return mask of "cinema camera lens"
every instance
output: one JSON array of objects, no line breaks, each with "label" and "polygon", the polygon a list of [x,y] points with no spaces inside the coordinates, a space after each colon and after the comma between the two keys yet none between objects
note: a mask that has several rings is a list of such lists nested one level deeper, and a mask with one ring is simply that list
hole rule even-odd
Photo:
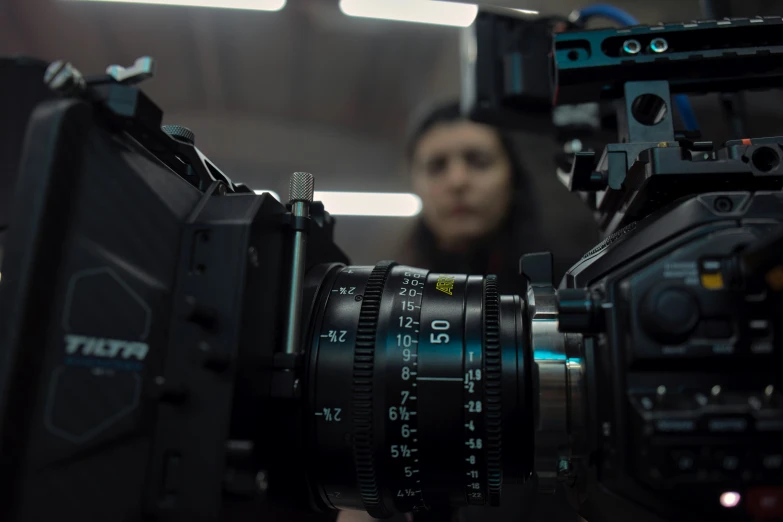
[{"label": "cinema camera lens", "polygon": [[[533,448],[537,429],[549,422],[539,416],[538,368],[547,361],[535,361],[526,313],[527,304],[519,296],[499,295],[495,277],[438,274],[385,261],[374,267],[334,267],[325,279],[313,308],[306,394],[308,405],[308,432],[316,468],[313,478],[322,501],[333,508],[366,510],[375,518],[447,505],[499,505],[503,483],[523,483],[535,468]],[[559,391],[566,393],[566,379],[559,373]],[[560,410],[545,412],[552,419]]]}]

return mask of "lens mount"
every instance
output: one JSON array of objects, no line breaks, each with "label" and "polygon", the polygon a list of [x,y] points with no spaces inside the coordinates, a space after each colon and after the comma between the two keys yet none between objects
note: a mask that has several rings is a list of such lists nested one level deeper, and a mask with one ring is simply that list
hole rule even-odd
[{"label": "lens mount", "polygon": [[565,481],[572,482],[580,458],[584,456],[586,410],[585,399],[585,369],[581,349],[582,337],[575,334],[562,334],[558,329],[558,309],[555,289],[551,286],[539,286],[531,285],[528,290],[528,309],[533,360],[533,374],[534,388],[533,405],[535,424],[535,472],[538,478],[538,490],[545,494],[553,494],[558,483]]}]

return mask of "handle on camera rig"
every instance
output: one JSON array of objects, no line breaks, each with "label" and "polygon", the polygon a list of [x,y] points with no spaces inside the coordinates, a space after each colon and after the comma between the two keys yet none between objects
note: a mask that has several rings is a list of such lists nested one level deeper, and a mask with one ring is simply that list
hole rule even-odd
[{"label": "handle on camera rig", "polygon": [[134,86],[154,76],[155,62],[151,57],[141,57],[136,60],[133,66],[127,68],[117,65],[108,66],[105,75],[84,77],[72,64],[61,60],[51,63],[47,69],[44,80],[52,90],[64,95],[82,98],[96,107],[111,125],[124,130],[155,155],[177,174],[204,192],[212,184],[218,181],[217,196],[229,193],[252,193],[245,185],[233,182],[203,154],[195,146],[195,134],[185,127],[174,125],[162,125],[163,112],[146,94]]}]

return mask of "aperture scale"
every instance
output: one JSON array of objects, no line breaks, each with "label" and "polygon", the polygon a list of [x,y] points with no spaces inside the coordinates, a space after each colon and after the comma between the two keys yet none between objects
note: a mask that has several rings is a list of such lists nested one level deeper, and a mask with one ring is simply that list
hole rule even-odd
[{"label": "aperture scale", "polygon": [[392,306],[381,311],[391,315],[387,319],[388,331],[384,333],[379,327],[379,339],[386,337],[386,425],[387,463],[390,478],[389,485],[395,505],[400,512],[416,511],[427,508],[422,489],[418,413],[418,371],[420,320],[423,296],[427,275],[427,271],[405,267],[394,267],[387,281],[385,296]]}]

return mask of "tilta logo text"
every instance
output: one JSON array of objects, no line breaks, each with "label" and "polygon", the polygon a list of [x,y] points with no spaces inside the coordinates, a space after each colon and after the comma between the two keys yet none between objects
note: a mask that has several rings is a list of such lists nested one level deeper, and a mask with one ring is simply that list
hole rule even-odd
[{"label": "tilta logo text", "polygon": [[65,334],[66,352],[69,355],[79,355],[112,358],[119,356],[123,359],[129,359],[134,358],[140,361],[144,360],[149,350],[148,344],[141,342],[131,342],[129,341]]}]

